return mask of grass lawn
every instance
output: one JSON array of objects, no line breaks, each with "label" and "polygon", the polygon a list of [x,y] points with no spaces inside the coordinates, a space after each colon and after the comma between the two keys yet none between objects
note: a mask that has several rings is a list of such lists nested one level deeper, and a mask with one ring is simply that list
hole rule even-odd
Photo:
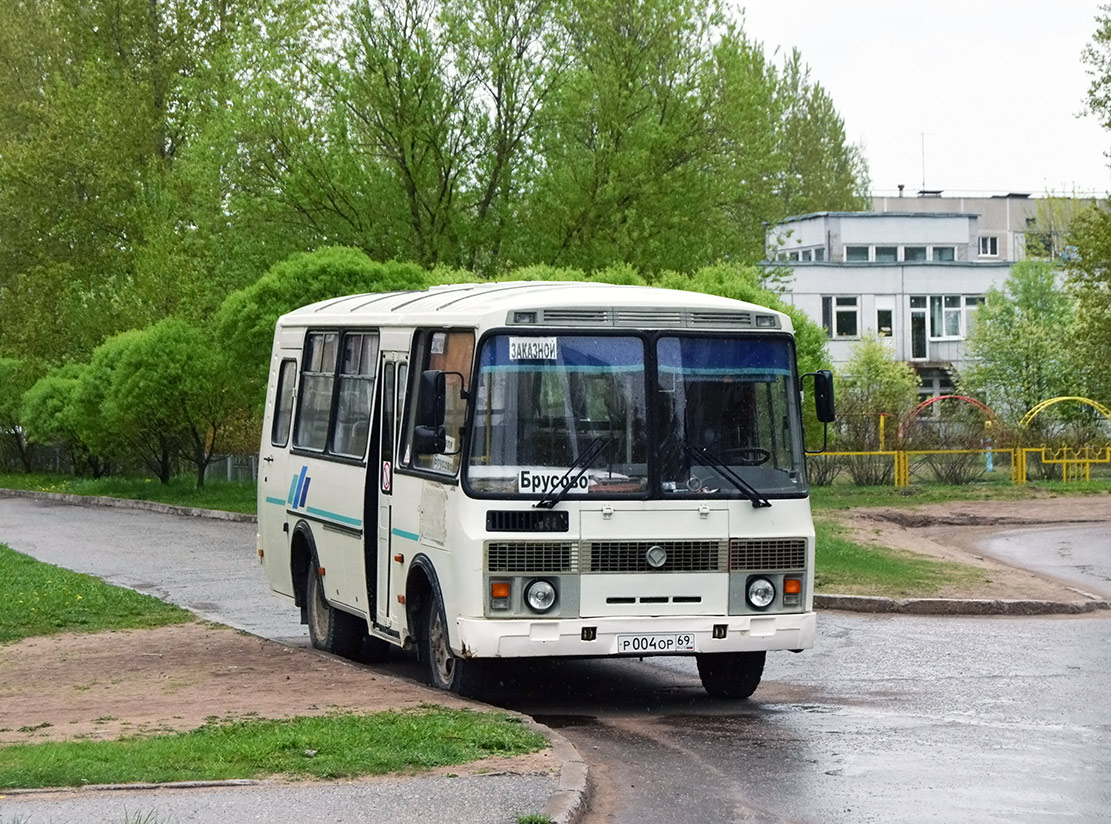
[{"label": "grass lawn", "polygon": [[197,488],[193,477],[178,477],[165,486],[153,478],[108,477],[97,479],[58,475],[13,473],[0,475],[0,488],[151,501],[181,506],[250,514],[256,513],[256,485],[252,482],[207,481],[204,487]]},{"label": "grass lawn", "polygon": [[547,740],[512,715],[428,706],[413,711],[297,718],[282,720],[253,719],[231,722],[212,721],[190,732],[167,735],[126,737],[115,741],[81,741],[10,745],[0,748],[0,789],[75,786],[89,784],[261,778],[276,775],[297,779],[338,779],[371,774],[402,773],[460,764],[491,756],[513,756],[547,748]]},{"label": "grass lawn", "polygon": [[151,596],[107,584],[97,578],[40,562],[0,544],[0,644],[13,642],[27,637],[67,632],[93,632],[116,629],[156,627],[193,620],[190,613]]},{"label": "grass lawn", "polygon": [[815,589],[818,593],[861,595],[884,597],[930,597],[950,586],[970,586],[987,581],[983,570],[960,563],[938,561],[901,550],[860,545],[843,537],[844,528],[818,518],[815,525],[817,537],[816,552]]}]

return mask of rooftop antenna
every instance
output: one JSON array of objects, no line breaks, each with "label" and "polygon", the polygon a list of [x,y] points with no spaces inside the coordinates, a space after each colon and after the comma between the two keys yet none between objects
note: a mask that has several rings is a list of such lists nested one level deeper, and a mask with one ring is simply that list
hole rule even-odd
[{"label": "rooftop antenna", "polygon": [[921,189],[926,190],[926,164],[925,141],[925,133],[924,132],[920,132],[921,144],[922,174],[922,182]]}]

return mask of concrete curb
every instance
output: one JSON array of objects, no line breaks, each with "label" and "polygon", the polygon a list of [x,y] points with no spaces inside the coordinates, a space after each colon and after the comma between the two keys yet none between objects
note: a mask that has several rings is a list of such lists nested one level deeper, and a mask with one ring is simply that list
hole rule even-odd
[{"label": "concrete curb", "polygon": [[0,496],[18,497],[59,502],[82,506],[99,506],[111,508],[140,510],[189,517],[194,517],[242,523],[257,523],[256,515],[178,506],[151,501],[113,498],[104,496],[88,496],[65,493],[54,493],[13,489],[0,489]]},{"label": "concrete curb", "polygon": [[1078,602],[1064,602],[1037,600],[964,599],[920,598],[899,599],[849,595],[816,595],[814,597],[814,609],[858,612],[948,616],[971,616],[980,615],[1003,616],[1030,616],[1064,614],[1081,614],[1111,609],[1111,603],[1100,599]]},{"label": "concrete curb", "polygon": [[559,786],[556,792],[552,794],[540,813],[548,817],[553,824],[578,824],[586,813],[590,798],[590,787],[588,777],[588,767],[572,744],[559,733],[527,716],[523,716],[526,720],[526,724],[547,738],[551,744],[553,755],[560,764]]},{"label": "concrete curb", "polygon": [[201,789],[251,786],[258,786],[266,782],[253,779],[226,779],[224,780],[203,780],[156,783],[151,782],[123,784],[88,784],[77,787],[15,788],[0,791],[0,798],[7,796],[31,797],[48,795],[101,792]]}]

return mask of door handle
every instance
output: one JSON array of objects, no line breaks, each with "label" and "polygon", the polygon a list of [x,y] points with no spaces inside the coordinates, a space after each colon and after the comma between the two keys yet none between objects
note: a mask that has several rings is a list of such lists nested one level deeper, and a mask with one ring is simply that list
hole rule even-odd
[{"label": "door handle", "polygon": [[270,463],[274,461],[274,459],[272,456],[268,456],[263,459],[266,463]]}]

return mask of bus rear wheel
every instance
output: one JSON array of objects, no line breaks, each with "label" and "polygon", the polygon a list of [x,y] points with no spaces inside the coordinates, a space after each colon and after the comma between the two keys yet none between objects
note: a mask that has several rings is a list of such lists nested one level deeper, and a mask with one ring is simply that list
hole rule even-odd
[{"label": "bus rear wheel", "polygon": [[696,655],[697,668],[704,688],[711,696],[728,699],[746,699],[755,691],[761,680],[766,657],[766,651],[753,652],[707,653]]},{"label": "bus rear wheel", "polygon": [[357,617],[332,607],[328,602],[324,593],[324,585],[318,564],[314,558],[307,573],[306,596],[307,620],[311,642],[314,648],[322,650],[348,658],[354,658],[362,646],[365,629]]},{"label": "bus rear wheel", "polygon": [[425,615],[423,621],[422,656],[426,664],[429,683],[437,688],[465,696],[474,696],[481,691],[484,681],[484,661],[460,658],[451,651],[448,629],[443,606],[437,596],[427,598]]}]

